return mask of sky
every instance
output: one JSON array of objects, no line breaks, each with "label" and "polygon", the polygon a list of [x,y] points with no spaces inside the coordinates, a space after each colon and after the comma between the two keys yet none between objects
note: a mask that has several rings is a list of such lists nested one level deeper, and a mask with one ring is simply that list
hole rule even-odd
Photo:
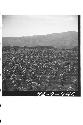
[{"label": "sky", "polygon": [[42,35],[54,33],[58,33],[70,31],[78,31],[78,16],[74,15],[58,15],[60,16],[56,15],[58,16],[52,15],[3,15],[2,18],[2,36],[5,37],[14,37],[27,36],[38,35]]}]

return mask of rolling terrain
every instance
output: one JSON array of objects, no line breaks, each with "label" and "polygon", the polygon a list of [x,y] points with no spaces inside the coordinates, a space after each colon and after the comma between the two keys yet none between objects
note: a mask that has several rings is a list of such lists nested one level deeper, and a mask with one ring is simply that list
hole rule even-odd
[{"label": "rolling terrain", "polygon": [[60,33],[56,33],[45,35],[24,36],[22,37],[3,37],[2,42],[3,42],[2,55],[2,90],[7,92],[8,91],[58,91],[56,92],[63,91],[78,91],[79,86],[78,71],[79,67],[78,66],[79,61],[78,58],[78,33],[76,32],[70,31],[68,32]]},{"label": "rolling terrain", "polygon": [[21,46],[21,47],[25,46],[29,47],[34,46],[54,46],[55,48],[59,47],[57,48],[71,48],[77,46],[78,46],[78,33],[74,31],[70,31],[68,32],[59,33],[55,33],[44,35],[35,35],[31,36],[15,37],[3,37],[2,40],[2,45],[5,46]]}]

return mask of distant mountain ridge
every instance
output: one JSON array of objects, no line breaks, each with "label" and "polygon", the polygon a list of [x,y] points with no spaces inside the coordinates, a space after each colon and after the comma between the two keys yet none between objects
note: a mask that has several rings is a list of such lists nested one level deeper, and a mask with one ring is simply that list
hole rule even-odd
[{"label": "distant mountain ridge", "polygon": [[61,48],[65,48],[63,47],[67,48],[71,48],[77,46],[78,46],[78,32],[72,31],[67,31],[69,32],[55,33],[44,35],[35,35],[31,36],[15,37],[3,37],[2,40],[2,46],[21,46],[21,47],[25,46],[29,47],[34,46],[52,46],[58,48],[56,47]]}]

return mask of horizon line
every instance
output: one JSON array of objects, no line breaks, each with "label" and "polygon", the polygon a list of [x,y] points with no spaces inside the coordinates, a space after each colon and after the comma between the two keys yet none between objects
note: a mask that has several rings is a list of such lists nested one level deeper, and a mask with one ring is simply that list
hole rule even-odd
[{"label": "horizon line", "polygon": [[53,33],[43,34],[39,34],[33,35],[35,34],[31,35],[27,35],[17,36],[1,36],[4,37],[27,37],[38,36],[42,36],[54,34],[58,34],[70,32],[77,32],[78,34],[78,31],[64,31],[66,32],[61,32]]}]

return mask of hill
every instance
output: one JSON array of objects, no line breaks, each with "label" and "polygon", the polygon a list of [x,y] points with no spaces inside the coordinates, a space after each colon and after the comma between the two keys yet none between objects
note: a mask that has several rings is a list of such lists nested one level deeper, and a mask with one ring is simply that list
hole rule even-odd
[{"label": "hill", "polygon": [[3,37],[2,40],[2,45],[5,46],[21,46],[21,47],[25,46],[29,47],[34,46],[52,46],[58,48],[71,48],[77,46],[78,46],[78,32],[73,31],[69,31],[67,32],[59,33],[55,33],[44,35],[35,35],[31,36],[15,37]]}]

